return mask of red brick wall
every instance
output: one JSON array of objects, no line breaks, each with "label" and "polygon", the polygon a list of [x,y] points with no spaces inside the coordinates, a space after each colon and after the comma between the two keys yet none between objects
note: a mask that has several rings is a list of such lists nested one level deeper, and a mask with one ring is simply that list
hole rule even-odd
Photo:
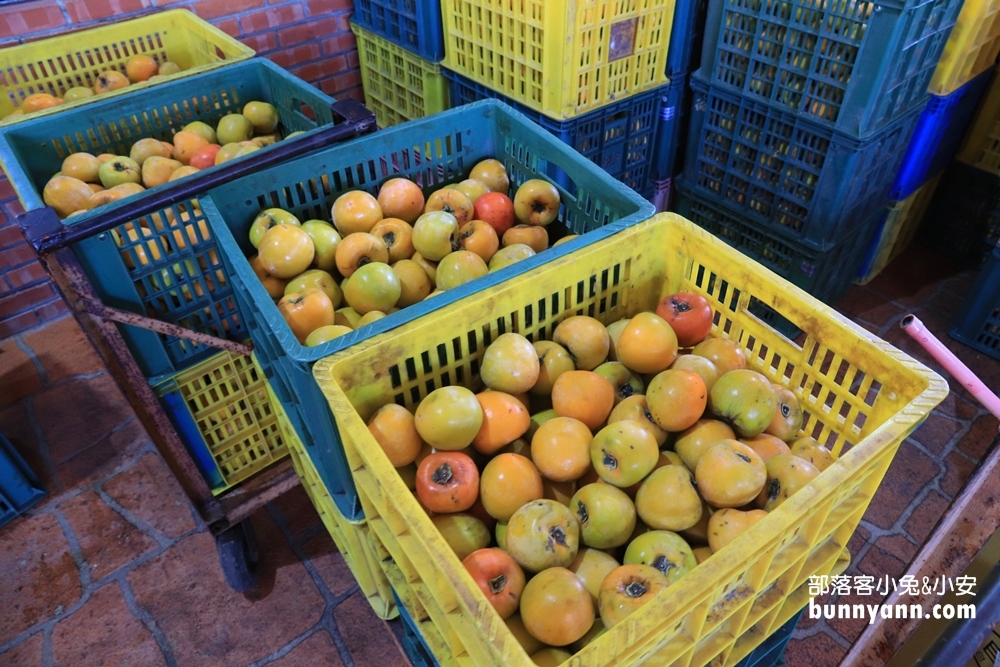
[{"label": "red brick wall", "polygon": [[[354,97],[363,101],[356,43],[348,25],[353,0],[41,0],[0,7],[0,49],[13,44],[104,23],[111,17],[123,19],[142,15],[166,8],[187,8],[243,42],[265,57],[335,97]],[[0,175],[0,340],[65,312],[66,308],[15,225],[14,218],[22,210],[9,183]]]}]

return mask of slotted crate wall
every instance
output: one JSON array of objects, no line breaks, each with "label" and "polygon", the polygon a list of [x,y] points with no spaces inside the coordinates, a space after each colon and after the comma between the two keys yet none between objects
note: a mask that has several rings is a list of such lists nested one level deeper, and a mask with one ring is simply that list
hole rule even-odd
[{"label": "slotted crate wall", "polygon": [[931,79],[962,5],[962,0],[836,0],[827,3],[814,0],[710,0],[700,75],[714,86],[813,122],[821,126],[864,137],[923,104]]},{"label": "slotted crate wall", "polygon": [[674,13],[674,0],[643,0],[629,3],[616,0],[526,0],[517,3],[504,0],[442,0],[441,5],[445,31],[445,67],[556,120],[567,120],[606,105],[666,84],[666,67]]},{"label": "slotted crate wall", "polygon": [[726,203],[766,229],[767,235],[779,235],[798,243],[808,243],[819,249],[841,242],[883,206],[921,112],[916,108],[867,140],[858,140],[783,111],[776,106],[710,86],[696,75],[692,77],[693,99],[691,125],[685,157],[684,180],[690,190]]}]

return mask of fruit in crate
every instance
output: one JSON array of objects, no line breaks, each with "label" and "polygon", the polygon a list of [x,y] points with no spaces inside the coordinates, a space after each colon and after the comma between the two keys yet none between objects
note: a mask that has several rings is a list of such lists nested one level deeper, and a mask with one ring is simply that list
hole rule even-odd
[{"label": "fruit in crate", "polygon": [[[819,442],[801,435],[804,418],[795,392],[781,384],[773,387],[747,365],[741,348],[704,330],[704,316],[684,341],[704,355],[677,355],[678,340],[670,322],[649,310],[614,323],[574,314],[548,330],[553,340],[535,340],[510,331],[494,337],[480,358],[477,394],[460,385],[438,388],[409,409],[390,403],[374,414],[369,427],[393,465],[415,459],[424,470],[413,491],[454,552],[465,558],[470,573],[501,618],[517,619],[509,625],[527,649],[578,651],[739,537],[809,483],[835,459]],[[713,378],[719,373],[712,358],[729,371],[714,382],[722,393],[740,398],[723,410],[708,401],[709,390],[700,371]],[[779,418],[761,412],[760,401],[770,396],[788,408]],[[785,439],[765,433],[737,436],[758,427],[780,430]],[[492,533],[478,523],[483,517],[498,521]],[[414,260],[411,272],[427,277]],[[694,303],[690,294],[676,297]],[[606,361],[613,350],[618,361]]]},{"label": "fruit in crate", "polygon": [[[328,270],[338,282],[348,306],[358,317],[341,316],[336,322],[338,326],[361,327],[432,296],[470,283],[487,274],[550,248],[549,233],[543,226],[518,225],[513,203],[507,193],[493,190],[497,186],[509,191],[509,180],[502,162],[487,159],[474,167],[472,177],[426,192],[415,183],[399,176],[387,180],[372,192],[353,190],[339,193],[333,201],[328,219],[300,222],[292,212],[272,208],[260,212],[248,229],[251,246],[258,247],[269,228],[284,224],[302,227],[313,243],[313,257],[310,268]],[[259,251],[254,269],[271,298],[282,295],[275,280],[286,281],[295,277],[269,263],[271,253]],[[216,164],[230,157],[232,144],[209,144],[191,153],[189,145],[173,159],[189,159],[189,165],[199,160],[200,151],[213,146]],[[547,182],[536,179],[515,190],[554,192],[555,212],[559,211],[559,193],[550,183],[547,191],[538,184]],[[207,128],[188,125],[184,144],[208,140],[199,134]],[[234,138],[220,126],[217,130],[219,142]]]},{"label": "fruit in crate", "polygon": [[[100,189],[91,191],[93,196],[82,202],[75,198],[62,197],[58,206],[53,206],[60,218],[91,210],[134,194],[195,174],[201,170],[243,155],[280,139],[281,134],[275,133],[277,110],[267,102],[250,102],[244,107],[251,110],[260,128],[270,131],[253,139],[262,141],[260,145],[232,143],[222,147],[219,142],[228,138],[249,139],[254,136],[254,121],[241,114],[230,114],[214,121],[217,127],[206,121],[193,121],[183,126],[167,141],[157,137],[147,137],[136,140],[122,156],[104,152],[99,155],[83,152],[71,154],[64,159],[60,172],[53,177],[68,176]],[[128,78],[115,71],[101,75],[109,87],[128,82]],[[119,190],[120,194],[109,196],[104,192],[124,184],[143,184],[143,190]],[[329,262],[329,240],[320,241],[324,265],[316,268],[334,268]],[[24,100],[28,108],[45,108],[51,97]],[[134,68],[136,72],[149,71],[146,63],[141,67]],[[264,230],[260,230],[256,235],[255,248]]]}]

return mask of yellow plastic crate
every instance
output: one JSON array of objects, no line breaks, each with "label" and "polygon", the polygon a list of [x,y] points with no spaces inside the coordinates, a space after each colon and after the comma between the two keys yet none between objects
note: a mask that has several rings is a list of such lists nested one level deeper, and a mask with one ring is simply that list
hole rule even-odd
[{"label": "yellow plastic crate", "polygon": [[1000,67],[998,67],[993,76],[989,89],[981,102],[974,121],[956,158],[960,161],[974,167],[1000,175]]},{"label": "yellow plastic crate", "polygon": [[448,85],[439,64],[429,62],[393,43],[352,23],[351,28],[357,39],[359,61],[366,106],[375,113],[378,126],[384,128],[418,118],[433,115],[449,108],[449,94]]},{"label": "yellow plastic crate", "polygon": [[[389,583],[380,565],[374,544],[368,537],[369,529],[365,524],[358,525],[350,523],[338,509],[321,481],[296,432],[285,417],[281,422],[283,434],[288,447],[294,469],[301,481],[302,485],[341,554],[376,614],[383,619],[394,619],[398,614]],[[272,401],[284,417],[280,403],[271,392]]]},{"label": "yellow plastic crate", "polygon": [[[830,447],[840,460],[758,524],[574,657],[573,665],[670,665],[735,664],[804,605],[808,576],[832,573],[901,442],[946,395],[949,388],[941,377],[680,216],[667,213],[622,230],[600,243],[582,248],[483,293],[465,299],[317,362],[313,372],[333,411],[368,522],[419,599],[433,600],[437,615],[431,618],[458,665],[531,666],[531,661],[487,601],[367,430],[366,421],[381,405],[395,401],[412,409],[430,390],[455,382],[480,389],[477,371],[488,343],[501,332],[514,331],[538,339],[547,339],[558,322],[571,315],[588,314],[606,323],[653,308],[664,295],[681,290],[703,293],[718,314],[714,334],[738,341],[745,349],[749,366],[795,391],[807,415],[802,430]],[[761,300],[806,332],[801,345],[782,336],[748,311],[752,297]]]},{"label": "yellow plastic crate", "polygon": [[1000,0],[965,0],[955,25],[945,46],[928,89],[931,94],[942,96],[949,95],[979,74],[991,68],[1000,53]]},{"label": "yellow plastic crate", "polygon": [[445,29],[445,67],[556,120],[569,119],[604,105],[666,84],[666,61],[676,0],[598,0],[587,2],[580,0],[442,0],[442,17]]},{"label": "yellow plastic crate", "polygon": [[[187,10],[179,9],[160,12],[134,19],[61,35],[0,50],[0,78],[3,82],[0,103],[0,125],[55,113],[114,96],[140,91],[150,86],[207,71],[229,63],[254,57],[253,50]],[[29,114],[7,118],[29,94],[43,92],[59,97],[69,88],[80,85],[91,87],[99,74],[110,69],[124,73],[126,60],[137,54],[149,55],[161,63],[168,60],[176,63],[183,70],[153,83],[131,84],[125,88]]]},{"label": "yellow plastic crate", "polygon": [[227,351],[223,351],[152,385],[216,496],[286,456],[286,439],[282,431],[292,427],[272,395],[263,371],[256,359]]},{"label": "yellow plastic crate", "polygon": [[913,240],[943,175],[939,174],[916,190],[907,198],[886,208],[886,217],[867,266],[862,272],[862,276],[854,282],[864,285],[874,278],[906,248]]}]

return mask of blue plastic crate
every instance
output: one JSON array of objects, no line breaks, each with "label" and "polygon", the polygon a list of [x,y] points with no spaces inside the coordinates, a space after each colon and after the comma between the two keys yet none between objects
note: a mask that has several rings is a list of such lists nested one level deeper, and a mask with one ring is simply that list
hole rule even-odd
[{"label": "blue plastic crate", "polygon": [[898,173],[889,193],[890,200],[900,201],[908,197],[926,182],[946,168],[956,153],[963,139],[981,98],[991,80],[992,70],[981,74],[951,94],[943,97],[931,95],[917,122],[916,128],[905,153]]},{"label": "blue plastic crate", "polygon": [[[255,58],[201,74],[162,84],[127,95],[4,127],[0,132],[0,162],[26,211],[43,208],[43,187],[68,154],[79,151],[128,155],[131,145],[140,138],[169,139],[185,125],[198,119],[214,126],[227,113],[238,112],[251,100],[267,101],[277,107],[281,132],[308,131],[333,123],[332,98],[264,58]],[[241,341],[247,335],[234,301],[233,290],[219,260],[216,245],[195,197],[164,207],[72,246],[103,303],[217,337]],[[217,352],[215,348],[137,327],[117,325],[146,378],[175,373]],[[62,221],[69,226],[109,210],[129,210],[156,196],[156,188]],[[201,179],[201,173],[186,178]],[[251,155],[237,160],[254,160]]]},{"label": "blue plastic crate", "polygon": [[[825,249],[817,249],[807,244],[791,242],[775,232],[763,221],[733,209],[725,202],[692,190],[687,186],[686,175],[674,182],[676,203],[675,208],[678,213],[825,303],[831,304],[849,289],[861,265],[866,259],[871,241],[882,219],[882,209],[878,210],[842,241]],[[750,311],[789,338],[797,336],[801,328],[770,307],[751,297]]]},{"label": "blue plastic crate", "polygon": [[702,43],[704,34],[708,0],[676,0],[666,67],[666,74],[669,79],[687,75],[699,67],[701,60]]},{"label": "blue plastic crate", "polygon": [[662,90],[661,103],[655,137],[655,145],[650,178],[657,181],[672,178],[680,173],[683,167],[683,154],[686,147],[685,139],[690,118],[690,108],[691,94],[688,76],[679,76]]},{"label": "blue plastic crate", "polygon": [[783,625],[758,646],[748,655],[738,663],[736,667],[772,667],[783,654],[798,622],[805,610],[803,609],[793,616]]},{"label": "blue plastic crate", "polygon": [[45,494],[37,478],[18,453],[4,435],[0,433],[0,526],[4,525],[24,512],[39,501]]},{"label": "blue plastic crate", "polygon": [[821,251],[840,243],[884,206],[890,185],[894,179],[920,112],[918,108],[866,140],[857,140],[769,105],[709,85],[696,74],[692,78],[693,100],[683,176],[689,190],[723,202],[744,215],[760,221],[760,226],[795,243],[808,243]]},{"label": "blue plastic crate", "polygon": [[[354,484],[328,405],[311,371],[318,360],[461,299],[605,237],[622,227],[648,219],[654,212],[652,204],[616,181],[555,137],[505,105],[489,100],[398,125],[258,172],[209,191],[201,203],[228,273],[234,277],[235,295],[261,365],[335,503],[348,520],[364,519]],[[344,191],[361,189],[375,194],[384,181],[401,175],[412,179],[428,193],[463,179],[477,162],[490,157],[503,161],[511,181],[511,195],[525,180],[563,173],[575,187],[561,189],[562,205],[557,226],[580,237],[423,302],[405,308],[352,333],[312,348],[299,343],[246,260],[253,250],[248,237],[249,226],[262,208],[283,207],[302,219],[330,219],[332,202]]]},{"label": "blue plastic crate", "polygon": [[[442,71],[449,82],[451,105],[455,107],[485,99],[497,99],[519,111],[599,166],[616,179],[645,196],[650,195],[649,180],[657,177],[651,174],[655,154],[654,143],[657,137],[658,114],[663,100],[669,96],[670,85],[625,99],[569,120],[559,121],[517,103],[485,86],[444,68]],[[554,180],[565,188],[569,185],[564,173],[555,173]]]},{"label": "blue plastic crate", "polygon": [[393,588],[392,592],[403,628],[403,637],[402,644],[403,648],[414,667],[439,667],[440,663],[435,658],[416,623]]},{"label": "blue plastic crate", "polygon": [[440,3],[436,0],[354,0],[354,11],[352,21],[388,40],[433,63],[440,62],[444,57],[444,37]]},{"label": "blue plastic crate", "polygon": [[924,218],[917,238],[921,244],[971,267],[978,267],[990,254],[1000,238],[1000,176],[954,160],[945,173]]},{"label": "blue plastic crate", "polygon": [[991,357],[1000,360],[1000,246],[997,246],[984,262],[979,276],[948,333],[951,337]]},{"label": "blue plastic crate", "polygon": [[825,3],[810,0],[784,0],[775,3],[756,0],[710,0],[699,74],[712,85],[830,129],[861,139],[883,128],[900,117],[923,108],[932,76],[963,4],[962,0],[859,0]]}]

